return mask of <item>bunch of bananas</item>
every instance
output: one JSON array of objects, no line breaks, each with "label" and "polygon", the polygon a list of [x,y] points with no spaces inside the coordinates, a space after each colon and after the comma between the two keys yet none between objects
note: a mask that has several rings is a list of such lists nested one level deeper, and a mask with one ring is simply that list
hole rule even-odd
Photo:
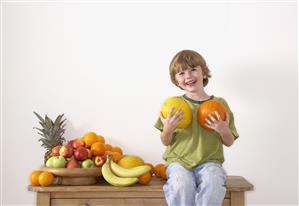
[{"label": "bunch of bananas", "polygon": [[102,174],[105,180],[112,185],[117,186],[130,186],[138,182],[138,177],[150,171],[151,167],[147,165],[138,166],[133,168],[124,168],[119,165],[113,161],[110,155],[109,155],[105,163],[102,167]]}]

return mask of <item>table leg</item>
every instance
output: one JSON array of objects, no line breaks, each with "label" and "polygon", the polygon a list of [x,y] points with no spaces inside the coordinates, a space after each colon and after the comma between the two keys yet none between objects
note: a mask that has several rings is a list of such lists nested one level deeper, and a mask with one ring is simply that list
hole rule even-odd
[{"label": "table leg", "polygon": [[43,193],[37,192],[37,200],[36,205],[39,206],[50,206],[50,193]]},{"label": "table leg", "polygon": [[243,206],[245,205],[244,196],[244,192],[230,192],[231,198],[231,206]]}]

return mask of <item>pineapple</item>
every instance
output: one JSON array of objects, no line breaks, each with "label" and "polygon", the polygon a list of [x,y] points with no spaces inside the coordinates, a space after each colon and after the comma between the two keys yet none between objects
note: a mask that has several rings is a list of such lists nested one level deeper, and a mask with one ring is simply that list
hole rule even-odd
[{"label": "pineapple", "polygon": [[50,159],[50,153],[51,155],[52,148],[58,145],[63,145],[63,144],[66,140],[63,136],[63,135],[65,131],[64,126],[65,128],[65,120],[67,119],[63,119],[64,114],[59,115],[54,122],[53,122],[46,114],[44,120],[38,113],[34,112],[34,113],[38,118],[40,122],[39,122],[42,127],[42,129],[34,127],[35,130],[36,128],[39,132],[37,133],[43,137],[38,140],[39,141],[43,142],[41,146],[45,148],[47,150],[45,153],[44,158],[44,162],[45,164],[49,157]]}]

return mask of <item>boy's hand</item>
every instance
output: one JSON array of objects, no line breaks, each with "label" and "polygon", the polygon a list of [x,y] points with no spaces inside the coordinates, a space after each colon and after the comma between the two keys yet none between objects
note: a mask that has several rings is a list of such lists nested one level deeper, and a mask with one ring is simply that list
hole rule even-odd
[{"label": "boy's hand", "polygon": [[164,118],[164,117],[161,111],[160,114],[160,119],[163,125],[164,125],[163,128],[164,131],[173,132],[174,130],[179,124],[184,117],[184,114],[182,110],[181,109],[177,110],[173,115],[174,109],[174,107],[172,107],[167,118]]},{"label": "boy's hand", "polygon": [[221,118],[218,112],[215,111],[215,112],[211,114],[205,119],[206,125],[208,127],[214,130],[220,134],[222,134],[228,130],[229,130],[229,115],[230,114],[226,113],[226,119],[224,122]]}]

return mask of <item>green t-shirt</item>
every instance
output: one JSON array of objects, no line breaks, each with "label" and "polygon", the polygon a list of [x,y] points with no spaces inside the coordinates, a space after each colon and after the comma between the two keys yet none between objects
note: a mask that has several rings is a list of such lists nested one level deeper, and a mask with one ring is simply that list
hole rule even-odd
[{"label": "green t-shirt", "polygon": [[[176,128],[174,131],[173,138],[171,144],[167,146],[166,150],[163,156],[167,164],[174,162],[181,163],[184,167],[188,169],[192,169],[201,164],[208,162],[213,162],[221,164],[224,162],[223,145],[220,135],[215,131],[209,131],[201,127],[197,120],[197,108],[202,102],[193,100],[184,95],[179,98],[181,98],[188,103],[192,111],[192,122],[187,128],[183,129]],[[234,124],[234,116],[225,100],[223,98],[211,96],[211,98],[224,104],[229,114],[229,127],[235,139],[237,139],[239,135],[238,134]],[[163,125],[159,117],[154,127],[162,131],[163,129]]]}]

